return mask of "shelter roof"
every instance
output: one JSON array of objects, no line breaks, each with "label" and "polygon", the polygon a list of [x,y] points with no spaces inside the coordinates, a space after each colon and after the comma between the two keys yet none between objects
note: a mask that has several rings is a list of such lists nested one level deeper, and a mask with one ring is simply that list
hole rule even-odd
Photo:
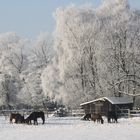
[{"label": "shelter roof", "polygon": [[93,100],[86,102],[85,102],[79,105],[82,106],[88,104],[89,104],[99,101],[106,101],[106,100],[110,102],[112,104],[128,104],[133,103],[133,99],[131,97],[127,96],[123,97],[104,97]]}]

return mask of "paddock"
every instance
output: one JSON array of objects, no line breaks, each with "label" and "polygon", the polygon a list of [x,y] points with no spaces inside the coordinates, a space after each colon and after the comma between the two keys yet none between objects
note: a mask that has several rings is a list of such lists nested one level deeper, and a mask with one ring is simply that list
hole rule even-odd
[{"label": "paddock", "polygon": [[42,121],[40,119],[39,122],[40,125],[36,125],[16,124],[10,124],[8,119],[6,121],[4,116],[0,117],[0,140],[39,140],[41,137],[41,140],[63,140],[61,139],[70,140],[98,140],[107,140],[111,139],[116,140],[126,140],[139,140],[139,138],[140,118],[136,117],[128,119],[124,118],[119,120],[119,123],[108,124],[106,119],[104,119],[105,121],[103,125],[92,121],[84,121],[80,120],[80,117],[52,117],[46,118],[45,124],[41,125]]}]

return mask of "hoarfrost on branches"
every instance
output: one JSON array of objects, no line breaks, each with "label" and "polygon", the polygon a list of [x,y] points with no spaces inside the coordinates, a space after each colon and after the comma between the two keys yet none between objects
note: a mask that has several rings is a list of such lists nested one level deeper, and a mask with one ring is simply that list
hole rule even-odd
[{"label": "hoarfrost on branches", "polygon": [[[135,96],[139,95],[139,81],[138,77],[139,73],[139,66],[138,62],[139,58],[139,37],[140,33],[139,26],[139,14],[132,10],[129,6],[128,1],[124,0],[122,1],[118,0],[112,1],[105,0],[99,8],[95,9],[90,6],[85,8],[83,6],[79,7],[73,5],[65,8],[60,8],[56,10],[56,42],[58,57],[58,65],[60,72],[60,78],[64,84],[63,88],[68,97],[69,101],[68,104],[72,104],[73,106],[77,106],[80,102],[90,100],[102,96],[118,96],[133,95],[135,102]],[[115,84],[118,82],[124,80],[124,82],[120,82],[120,84]]]}]

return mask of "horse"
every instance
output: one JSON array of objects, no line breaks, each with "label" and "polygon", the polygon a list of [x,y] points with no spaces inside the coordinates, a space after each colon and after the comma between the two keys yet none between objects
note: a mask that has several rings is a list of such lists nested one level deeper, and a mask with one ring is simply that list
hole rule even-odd
[{"label": "horse", "polygon": [[91,114],[85,114],[83,118],[81,119],[84,120],[90,120],[91,118]]},{"label": "horse", "polygon": [[103,118],[102,118],[101,114],[95,113],[93,114],[91,114],[91,121],[92,119],[95,123],[97,121],[99,123],[103,124],[104,122]]},{"label": "horse", "polygon": [[11,113],[10,118],[10,122],[11,124],[14,118],[15,122],[16,123],[24,123],[24,116],[20,115],[22,114],[16,113]]},{"label": "horse", "polygon": [[114,122],[115,124],[115,122],[118,123],[117,119],[118,119],[117,115],[116,115],[115,111],[109,111],[107,116],[108,122],[109,123],[111,123],[111,119],[113,123]]},{"label": "horse", "polygon": [[33,112],[25,119],[25,123],[30,124],[32,124],[31,120],[32,121],[33,120],[34,121],[34,125],[37,124],[38,126],[37,118],[41,118],[43,122],[42,124],[46,123],[45,122],[45,117],[44,112],[40,111],[41,112]]}]

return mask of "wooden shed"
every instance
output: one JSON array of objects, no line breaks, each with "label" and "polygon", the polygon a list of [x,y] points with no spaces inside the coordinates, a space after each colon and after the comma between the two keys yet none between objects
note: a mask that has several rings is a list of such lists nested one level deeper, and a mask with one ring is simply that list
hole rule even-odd
[{"label": "wooden shed", "polygon": [[99,98],[88,102],[86,102],[79,105],[84,109],[85,113],[86,114],[99,113],[105,116],[107,116],[108,111],[114,111],[118,113],[125,109],[132,109],[133,107],[133,99],[130,97],[101,97],[103,98]]}]

